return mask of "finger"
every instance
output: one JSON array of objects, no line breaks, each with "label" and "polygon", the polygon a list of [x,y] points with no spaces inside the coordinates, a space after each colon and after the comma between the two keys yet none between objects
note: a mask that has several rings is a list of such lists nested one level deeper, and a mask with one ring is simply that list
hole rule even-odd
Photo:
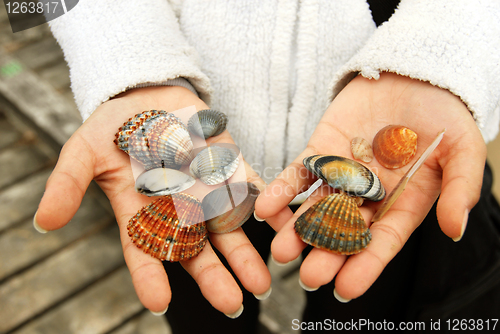
[{"label": "finger", "polygon": [[243,297],[241,290],[230,273],[221,262],[208,241],[203,250],[195,257],[189,260],[181,262],[184,268],[195,280],[199,286],[202,293],[206,300],[215,308],[225,314],[233,314],[239,310],[242,305]]},{"label": "finger", "polygon": [[64,146],[61,151],[59,159],[52,173],[47,182],[45,192],[42,198],[35,216],[35,221],[43,230],[54,230],[62,227],[68,223],[77,211],[88,186],[93,178],[93,171],[94,159],[92,151],[86,143],[85,139],[76,132]]},{"label": "finger", "polygon": [[483,140],[479,137],[476,142],[480,142],[472,148],[465,147],[461,149],[457,144],[451,152],[455,152],[451,156],[441,159],[443,170],[442,192],[437,207],[437,213],[438,221],[443,232],[455,241],[460,241],[466,227],[469,212],[479,200],[486,157],[486,147]]},{"label": "finger", "polygon": [[303,261],[300,268],[300,280],[308,287],[315,289],[332,281],[335,276],[345,262],[347,258],[346,256],[331,253],[320,249],[314,248]]},{"label": "finger", "polygon": [[271,276],[266,265],[241,228],[230,233],[222,234],[211,233],[210,239],[214,247],[218,249],[224,256],[232,269],[246,290],[258,295],[264,294],[271,287]]}]

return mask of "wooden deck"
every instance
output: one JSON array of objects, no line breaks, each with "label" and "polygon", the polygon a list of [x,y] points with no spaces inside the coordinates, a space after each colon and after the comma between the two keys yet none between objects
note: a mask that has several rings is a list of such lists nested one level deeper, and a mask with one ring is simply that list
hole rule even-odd
[{"label": "wooden deck", "polygon": [[[165,317],[155,317],[141,305],[134,291],[129,273],[124,262],[116,224],[107,199],[95,184],[91,185],[76,216],[66,228],[41,235],[32,227],[32,219],[44,190],[45,183],[56,162],[60,148],[81,123],[69,86],[69,72],[60,49],[45,24],[13,35],[10,29],[4,6],[0,6],[0,226],[0,333],[170,333]],[[266,333],[292,333],[291,326],[292,319],[299,318],[304,302],[304,293],[298,285],[298,262],[280,268],[270,261],[269,265],[273,278],[273,294],[263,304],[260,320]],[[500,175],[500,139],[489,145],[490,158],[497,170],[496,175]],[[500,196],[500,183],[497,179],[495,193]]]}]

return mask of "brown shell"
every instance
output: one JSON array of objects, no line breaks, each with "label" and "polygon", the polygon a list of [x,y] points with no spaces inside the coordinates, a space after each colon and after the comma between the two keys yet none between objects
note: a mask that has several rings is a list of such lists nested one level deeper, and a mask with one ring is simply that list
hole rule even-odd
[{"label": "brown shell", "polygon": [[146,253],[156,258],[173,262],[177,261],[186,260],[195,256],[202,250],[207,240],[207,233],[206,224],[204,220],[201,204],[195,197],[187,194],[180,193],[173,195],[159,198],[143,208],[130,220],[127,227],[129,235],[135,245]]},{"label": "brown shell", "polygon": [[354,159],[362,161],[366,163],[368,163],[372,161],[373,157],[373,152],[372,147],[369,142],[365,139],[361,137],[356,137],[351,140],[351,151],[353,155]]},{"label": "brown shell", "polygon": [[295,230],[302,241],[315,247],[339,254],[348,255],[359,253],[367,247],[372,238],[370,230],[368,229],[354,198],[342,193],[334,193],[324,198],[316,203],[300,216],[295,223]]},{"label": "brown shell", "polygon": [[189,135],[187,128],[178,117],[173,114],[160,110],[150,110],[136,115],[128,120],[116,133],[114,143],[121,149],[143,165],[147,170],[160,167],[177,169],[191,161],[191,152],[193,148],[193,144]]},{"label": "brown shell", "polygon": [[417,134],[409,128],[399,125],[389,125],[380,130],[375,137],[373,143],[373,149],[374,155],[379,163],[386,168],[391,169],[401,168],[410,162],[416,153],[417,147]]},{"label": "brown shell", "polygon": [[245,182],[230,183],[214,190],[205,196],[202,202],[203,209],[207,223],[207,228],[210,232],[217,233],[227,233],[232,231],[243,225],[254,211],[255,202],[260,192],[254,184]]}]

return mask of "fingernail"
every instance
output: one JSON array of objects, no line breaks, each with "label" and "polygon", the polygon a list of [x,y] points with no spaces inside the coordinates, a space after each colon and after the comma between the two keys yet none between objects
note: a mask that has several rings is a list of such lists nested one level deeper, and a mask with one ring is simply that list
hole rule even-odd
[{"label": "fingernail", "polygon": [[310,287],[303,283],[301,279],[300,278],[299,276],[299,284],[302,288],[303,289],[306,291],[311,292],[318,290],[318,288],[314,288]]},{"label": "fingernail", "polygon": [[272,287],[270,287],[267,291],[261,294],[254,294],[255,298],[259,300],[265,300],[271,295],[272,291]]},{"label": "fingernail", "polygon": [[157,312],[149,311],[155,316],[160,316],[164,315],[167,311],[168,309],[168,305],[163,311]]},{"label": "fingernail", "polygon": [[451,239],[454,240],[452,241],[456,242],[460,241],[462,239],[465,229],[466,228],[469,214],[469,210],[466,210],[464,215],[463,222],[462,220],[461,232],[459,236]]},{"label": "fingernail", "polygon": [[346,299],[340,296],[334,288],[333,292],[334,296],[339,302],[343,303],[347,303],[352,300],[350,299]]},{"label": "fingernail", "polygon": [[228,317],[232,319],[236,319],[237,318],[241,315],[244,309],[243,305],[241,305],[239,309],[234,313],[230,314],[224,314]]},{"label": "fingernail", "polygon": [[279,261],[274,258],[272,254],[271,253],[271,258],[274,263],[279,266],[284,266],[288,264],[288,263],[279,262]]},{"label": "fingernail", "polygon": [[254,217],[257,221],[262,222],[266,221],[264,220],[266,219],[263,219],[257,216],[256,212],[254,210]]},{"label": "fingernail", "polygon": [[36,230],[40,233],[44,234],[48,232],[48,230],[43,229],[37,222],[36,218],[37,212],[36,212],[33,218],[33,225]]}]

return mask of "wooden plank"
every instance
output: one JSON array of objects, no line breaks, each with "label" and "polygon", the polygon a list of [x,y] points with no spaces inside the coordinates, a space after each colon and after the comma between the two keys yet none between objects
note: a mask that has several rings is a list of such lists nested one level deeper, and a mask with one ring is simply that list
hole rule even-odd
[{"label": "wooden plank", "polygon": [[164,316],[155,316],[150,312],[148,310],[144,310],[142,313],[126,322],[126,323],[119,328],[115,330],[110,332],[110,334],[124,334],[147,333],[154,333],[171,334],[172,332],[170,327]]},{"label": "wooden plank", "polygon": [[0,152],[0,169],[3,173],[0,173],[0,188],[12,184],[16,181],[47,166],[55,163],[56,159],[55,154],[50,154],[48,149],[42,142],[33,144],[14,146],[6,149]]},{"label": "wooden plank", "polygon": [[81,119],[74,108],[74,104],[69,102],[59,94],[50,84],[46,82],[16,59],[6,54],[0,50],[0,69],[4,69],[0,75],[0,94],[22,114],[34,122],[44,133],[48,134],[62,146],[81,124]]},{"label": "wooden plank", "polygon": [[1,150],[9,146],[14,144],[16,142],[21,139],[22,135],[21,136],[21,132],[16,129],[8,122],[4,113],[0,110],[0,150]]},{"label": "wooden plank", "polygon": [[113,329],[127,319],[140,312],[143,308],[134,291],[130,275],[125,266],[105,279],[92,286],[65,303],[52,310],[40,318],[36,319],[20,329],[14,332],[18,334],[37,333],[103,333]]},{"label": "wooden plank", "polygon": [[0,218],[0,231],[7,229],[10,226],[27,218],[32,218],[37,208],[44,191],[46,182],[51,172],[51,169],[47,169],[32,175],[28,178],[15,184],[8,188],[0,191]]},{"label": "wooden plank", "polygon": [[78,212],[67,226],[61,229],[45,234],[38,233],[33,227],[33,221],[31,217],[19,225],[9,229],[0,236],[0,253],[2,256],[0,259],[0,281],[18,271],[36,263],[42,259],[54,253],[59,249],[68,245],[78,239],[84,236],[95,232],[114,222],[114,218],[93,198],[89,196],[85,196]]},{"label": "wooden plank", "polygon": [[[73,244],[57,254],[4,282],[0,287],[0,305],[2,305],[2,312],[0,312],[0,333],[5,332],[17,327],[37,315],[79,291],[103,276],[124,265],[123,255],[119,239],[118,227],[114,225],[102,232]],[[114,292],[105,290],[90,297],[91,301],[87,305],[92,309],[100,298],[109,298]],[[130,287],[126,282],[118,281],[111,284],[110,289],[119,290],[123,288],[130,291]],[[83,314],[74,313],[69,317],[79,321],[86,318]],[[52,333],[75,333],[71,331],[45,331]],[[118,304],[115,311],[119,313],[123,311]]]},{"label": "wooden plank", "polygon": [[16,51],[11,53],[11,55],[19,60],[33,70],[36,70],[54,63],[64,61],[64,56],[62,51],[53,37],[46,37],[38,41],[32,42]]},{"label": "wooden plank", "polygon": [[45,80],[51,84],[59,93],[65,92],[70,86],[69,69],[67,65],[64,61],[59,61],[54,64],[39,69],[37,72],[43,80]]}]

